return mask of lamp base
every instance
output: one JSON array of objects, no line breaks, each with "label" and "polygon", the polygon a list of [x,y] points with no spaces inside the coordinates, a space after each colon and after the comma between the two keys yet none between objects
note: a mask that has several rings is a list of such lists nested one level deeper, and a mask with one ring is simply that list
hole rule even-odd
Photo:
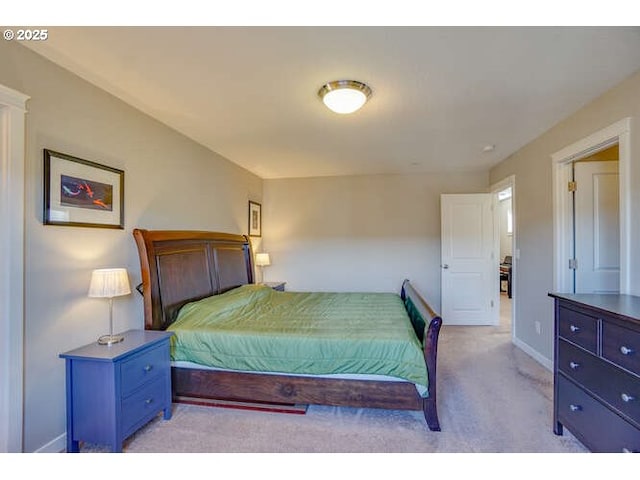
[{"label": "lamp base", "polygon": [[123,341],[125,336],[121,335],[104,335],[98,338],[98,344],[103,345],[112,345]]}]

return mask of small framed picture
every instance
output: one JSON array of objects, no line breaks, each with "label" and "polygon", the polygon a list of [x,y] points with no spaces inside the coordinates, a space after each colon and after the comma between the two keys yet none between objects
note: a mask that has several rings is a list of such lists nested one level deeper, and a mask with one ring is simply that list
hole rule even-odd
[{"label": "small framed picture", "polygon": [[261,237],[261,204],[249,200],[249,220],[248,231],[250,236]]},{"label": "small framed picture", "polygon": [[44,198],[43,221],[45,225],[73,226],[124,229],[124,171],[65,154],[44,149]]}]

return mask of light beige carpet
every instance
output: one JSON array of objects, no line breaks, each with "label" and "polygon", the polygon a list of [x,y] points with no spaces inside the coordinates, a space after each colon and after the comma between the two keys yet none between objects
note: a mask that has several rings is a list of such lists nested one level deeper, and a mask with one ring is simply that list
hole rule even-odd
[{"label": "light beige carpet", "polygon": [[[305,415],[260,412],[179,404],[174,404],[173,418],[165,422],[160,415],[127,441],[123,451],[156,453],[177,452],[437,452],[522,452],[586,452],[585,448],[565,429],[564,437],[552,433],[552,373],[512,344],[508,320],[498,327],[442,327],[439,345],[438,383],[438,407],[442,432],[429,432],[421,412],[310,406]],[[104,452],[100,446],[84,445],[81,452]]]}]

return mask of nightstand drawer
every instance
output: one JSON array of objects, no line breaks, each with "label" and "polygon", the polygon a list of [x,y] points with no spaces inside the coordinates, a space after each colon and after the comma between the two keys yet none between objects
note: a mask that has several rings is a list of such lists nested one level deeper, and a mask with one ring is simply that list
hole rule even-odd
[{"label": "nightstand drawer", "polygon": [[166,372],[168,365],[167,359],[169,355],[168,350],[168,344],[163,344],[138,354],[123,362],[121,368],[121,381],[122,395],[126,396],[146,382],[156,378]]},{"label": "nightstand drawer", "polygon": [[166,404],[169,388],[167,384],[167,380],[165,376],[160,376],[155,380],[147,384],[141,389],[123,400],[122,405],[122,430],[125,437],[132,433],[157,414],[159,413],[161,406]]},{"label": "nightstand drawer", "polygon": [[602,356],[614,363],[640,376],[640,357],[638,352],[640,351],[640,333],[605,321],[603,322],[602,343]]},{"label": "nightstand drawer", "polygon": [[584,348],[594,353],[597,353],[597,318],[579,312],[565,307],[559,307],[559,335],[563,338]]}]

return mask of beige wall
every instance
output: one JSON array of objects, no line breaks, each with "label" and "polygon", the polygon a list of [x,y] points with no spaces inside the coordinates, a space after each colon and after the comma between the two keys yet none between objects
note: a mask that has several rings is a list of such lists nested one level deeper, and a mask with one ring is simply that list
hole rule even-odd
[{"label": "beige wall", "polygon": [[[491,183],[495,183],[511,175],[515,175],[516,188],[515,215],[517,242],[516,248],[521,252],[515,268],[516,294],[517,337],[548,360],[552,359],[553,318],[552,301],[546,294],[553,289],[553,223],[551,155],[563,148],[627,117],[632,117],[631,138],[630,192],[631,246],[640,245],[640,155],[640,136],[637,125],[640,114],[640,71],[548,131],[491,170],[490,175]],[[640,295],[640,252],[632,248],[629,268],[631,273],[631,294]],[[541,321],[542,329],[540,336],[535,330],[535,321]]]},{"label": "beige wall", "polygon": [[[93,341],[100,335],[108,332],[108,305],[106,301],[86,298],[91,269],[118,265],[128,268],[133,288],[140,280],[138,257],[131,232],[133,228],[202,229],[247,233],[247,200],[262,201],[262,180],[44,59],[18,44],[2,41],[0,45],[0,83],[30,96],[26,126],[25,241],[25,422],[24,443],[26,452],[64,448],[61,442],[65,430],[64,363],[57,354]],[[49,226],[42,225],[43,147],[125,170],[125,230]],[[141,298],[135,291],[132,295],[114,300],[114,329],[143,328]]]},{"label": "beige wall", "polygon": [[435,309],[440,309],[440,193],[485,192],[488,186],[487,174],[470,174],[373,175],[368,176],[324,177],[300,179],[266,180],[264,186],[265,209],[263,219],[264,248],[271,254],[272,265],[265,268],[265,279],[286,281],[290,290],[343,291],[398,291],[404,278],[410,278]]}]

